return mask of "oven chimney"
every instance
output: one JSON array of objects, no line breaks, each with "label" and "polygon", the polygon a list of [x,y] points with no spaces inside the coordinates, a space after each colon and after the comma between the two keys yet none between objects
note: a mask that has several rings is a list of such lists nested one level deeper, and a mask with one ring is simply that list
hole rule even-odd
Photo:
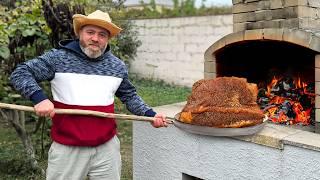
[{"label": "oven chimney", "polygon": [[236,32],[247,30],[270,28],[277,28],[298,29],[316,31],[320,32],[320,0],[233,0],[233,31]]}]

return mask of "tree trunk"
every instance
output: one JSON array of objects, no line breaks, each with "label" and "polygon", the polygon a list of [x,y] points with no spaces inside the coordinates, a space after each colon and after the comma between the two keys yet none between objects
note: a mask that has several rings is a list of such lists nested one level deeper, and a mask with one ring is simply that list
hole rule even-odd
[{"label": "tree trunk", "polygon": [[25,128],[25,114],[23,111],[11,110],[6,111],[6,113],[2,110],[0,110],[2,117],[12,125],[17,133],[17,134],[21,140],[26,152],[27,157],[29,162],[30,162],[32,169],[37,170],[35,171],[40,171],[43,176],[45,173],[45,171],[41,168],[40,168],[36,159],[35,154],[34,147],[33,147],[31,139],[26,129]]}]

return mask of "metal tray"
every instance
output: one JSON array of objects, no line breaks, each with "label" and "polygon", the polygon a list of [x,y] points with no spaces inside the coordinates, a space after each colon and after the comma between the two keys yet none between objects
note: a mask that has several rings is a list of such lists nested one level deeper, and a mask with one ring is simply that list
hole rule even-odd
[{"label": "metal tray", "polygon": [[212,136],[237,136],[252,135],[258,132],[263,129],[263,128],[267,122],[268,118],[267,116],[263,119],[263,123],[253,126],[246,127],[240,128],[217,128],[213,127],[201,126],[184,123],[180,121],[179,122],[180,113],[179,113],[175,115],[175,119],[174,124],[177,127],[182,130],[190,133],[203,135]]}]

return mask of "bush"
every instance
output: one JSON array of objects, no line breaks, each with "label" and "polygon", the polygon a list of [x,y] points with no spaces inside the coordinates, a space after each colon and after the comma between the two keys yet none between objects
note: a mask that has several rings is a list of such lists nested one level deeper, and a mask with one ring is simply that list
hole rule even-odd
[{"label": "bush", "polygon": [[174,5],[172,9],[167,8],[163,7],[161,9],[157,8],[153,1],[152,1],[148,4],[141,4],[143,8],[144,9],[124,9],[124,10],[120,12],[122,18],[131,19],[138,19],[159,18],[170,18],[175,17],[196,16],[205,16],[210,15],[227,14],[231,14],[233,9],[229,6],[215,7],[206,7],[203,5],[199,8],[198,9],[195,5],[195,0],[188,0],[182,1],[176,0],[172,0]]},{"label": "bush", "polygon": [[[17,0],[13,7],[10,2],[10,6],[0,6],[0,68],[1,84],[5,89],[12,90],[8,86],[7,77],[16,66],[16,65],[43,53],[44,51],[57,46],[58,42],[65,38],[73,38],[74,36],[72,25],[72,14],[79,13],[84,13],[84,11],[92,11],[98,6],[105,7],[100,4],[108,5],[103,10],[107,10],[111,14],[116,15],[116,11],[121,7],[119,2],[117,3],[110,0],[80,0],[75,0],[67,2],[62,1],[36,0]],[[113,53],[127,63],[131,60],[136,56],[137,49],[141,43],[137,38],[137,32],[132,30],[133,24],[129,21],[120,20],[118,16],[114,17],[114,22],[124,29],[120,35],[112,39],[110,43]],[[9,92],[0,94],[0,99],[9,98],[8,94],[14,94],[14,92],[10,91]]]},{"label": "bush", "polygon": [[[16,66],[16,65],[41,54],[47,50],[57,46],[59,40],[74,37],[72,26],[72,14],[79,13],[89,12],[96,7],[91,6],[93,2],[100,3],[104,0],[88,0],[88,4],[79,2],[86,2],[86,0],[76,0],[67,2],[63,2],[48,0],[18,0],[14,3],[4,4],[9,6],[0,6],[0,97],[0,102],[2,102],[31,105],[30,101],[27,101],[14,91],[8,81],[8,77]],[[124,32],[110,42],[113,53],[126,62],[135,57],[137,48],[140,44],[137,38],[136,32],[132,30],[132,24],[128,21],[118,21],[114,19],[116,23],[119,22],[120,27],[124,28]],[[30,122],[36,122],[31,129],[37,129],[37,127],[42,126],[42,133],[36,135],[31,139],[36,140],[46,141],[39,144],[49,144],[50,138],[43,138],[43,134],[49,131],[50,126],[45,123],[50,121],[39,121],[39,118],[30,113],[25,116],[24,114],[19,114],[20,119],[26,119]],[[22,161],[10,160],[5,164],[12,164],[5,173],[13,174],[18,171],[24,174],[29,171],[31,167],[23,168],[18,164],[30,162],[28,160]],[[16,119],[8,117],[0,108],[0,122],[2,123],[4,118],[8,124],[12,123],[9,119]],[[41,85],[50,97],[49,83],[41,83]],[[26,131],[25,126],[25,121],[23,120],[20,125],[21,129],[14,128],[19,135],[20,130]],[[114,8],[119,8],[119,6],[111,0],[107,0],[110,4],[114,4]],[[28,157],[35,152],[28,151],[26,145],[23,144],[26,152],[29,152]],[[25,132],[26,136],[30,136],[29,132]],[[32,143],[36,146],[40,143]]]}]

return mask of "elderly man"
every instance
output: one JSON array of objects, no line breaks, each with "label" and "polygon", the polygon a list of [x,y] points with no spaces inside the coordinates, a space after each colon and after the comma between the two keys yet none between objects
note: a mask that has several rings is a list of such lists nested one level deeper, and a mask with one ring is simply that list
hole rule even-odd
[{"label": "elderly man", "polygon": [[[116,135],[116,123],[114,119],[110,118],[101,118],[88,116],[70,115],[59,115],[54,113],[54,108],[77,109],[93,110],[110,113],[114,113],[114,94],[119,98],[133,114],[154,117],[153,127],[160,127],[167,126],[164,115],[155,113],[152,109],[145,104],[141,98],[137,95],[135,87],[131,84],[128,78],[128,72],[124,63],[112,54],[108,43],[109,39],[120,33],[121,29],[112,23],[108,14],[98,10],[86,16],[78,14],[73,16],[73,22],[75,34],[79,37],[79,40],[70,40],[60,41],[60,49],[54,49],[36,58],[19,65],[11,75],[11,81],[15,88],[32,101],[37,115],[42,116],[48,116],[52,117],[52,122],[51,135],[53,142],[49,151],[48,158],[47,179],[52,180],[76,180],[84,179],[88,176],[91,179],[107,179],[111,180],[120,179],[121,166],[120,145],[119,141]],[[37,83],[46,80],[50,81],[53,100],[49,100],[41,88]]]}]

